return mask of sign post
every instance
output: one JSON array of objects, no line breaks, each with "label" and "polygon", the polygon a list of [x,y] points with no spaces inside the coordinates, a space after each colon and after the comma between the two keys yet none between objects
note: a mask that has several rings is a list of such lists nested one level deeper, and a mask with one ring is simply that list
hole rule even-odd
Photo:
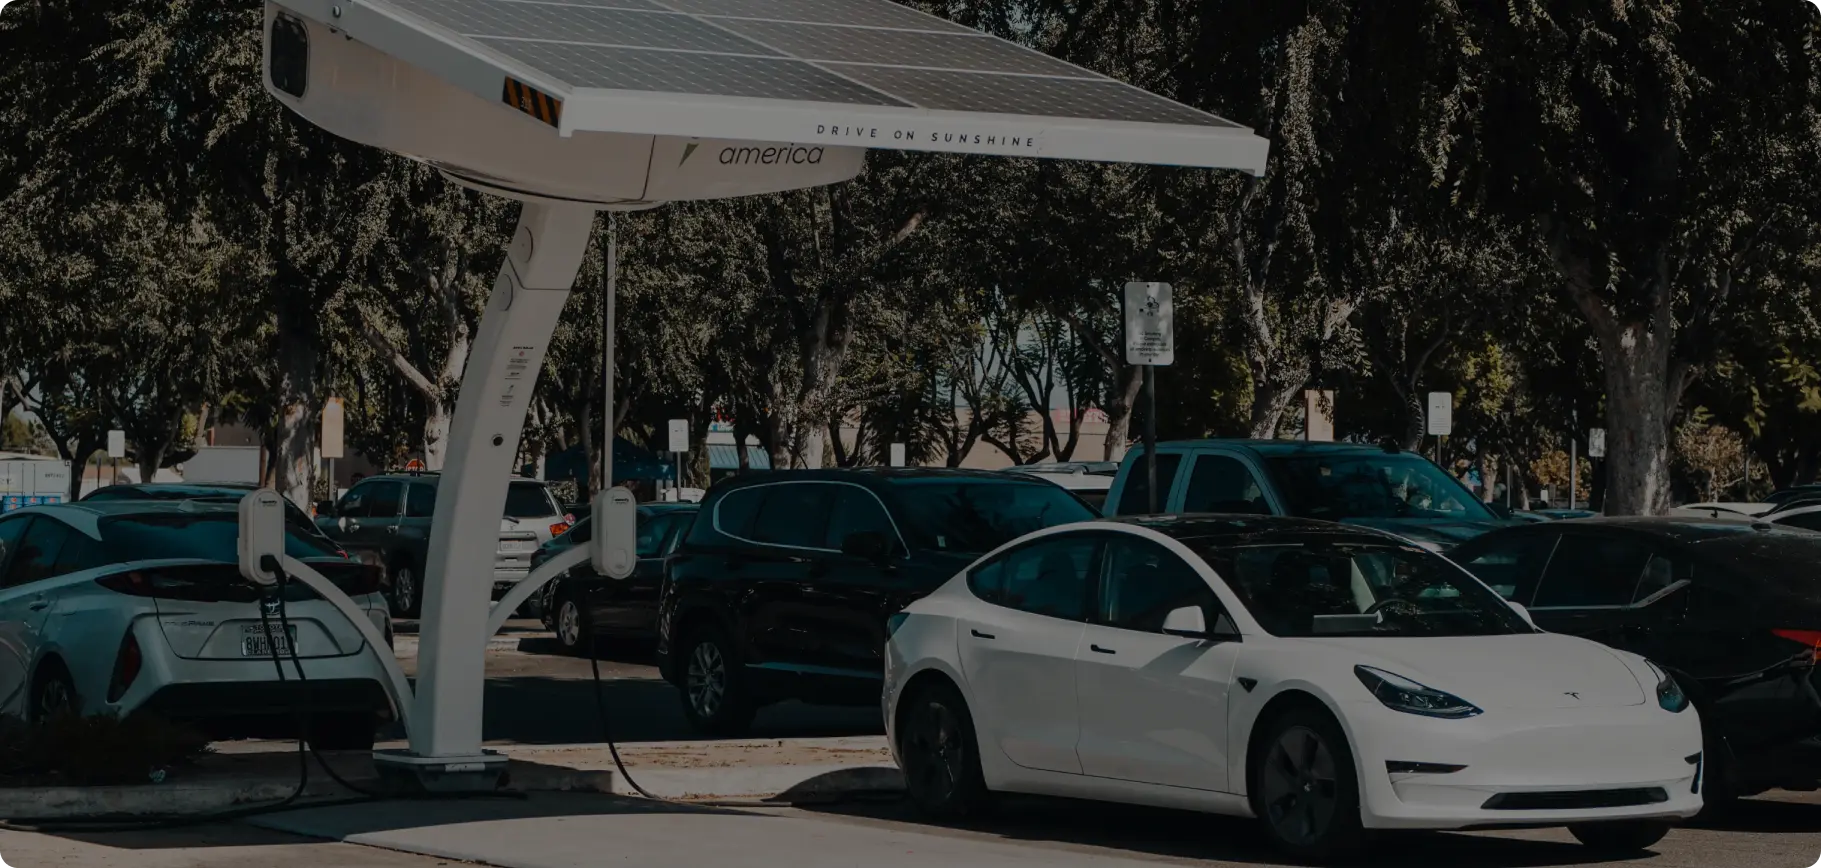
[{"label": "sign post", "polygon": [[[125,457],[125,432],[121,430],[109,430],[107,437],[107,451],[112,467],[112,484],[118,484],[118,460]],[[142,480],[142,482],[149,482],[149,480]]]},{"label": "sign post", "polygon": [[1436,464],[1440,464],[1442,460],[1442,438],[1450,435],[1452,430],[1452,394],[1447,392],[1430,392],[1428,396],[1427,431],[1429,435],[1437,437],[1436,450]]},{"label": "sign post", "polygon": [[337,397],[331,397],[326,401],[322,411],[320,453],[328,465],[328,496],[331,501],[337,500],[339,495],[335,462],[345,456],[344,431],[344,421],[345,417],[343,400]]},{"label": "sign post", "polygon": [[668,424],[668,446],[675,463],[675,476],[673,480],[673,487],[677,493],[677,500],[681,502],[682,476],[682,463],[684,456],[689,450],[690,425],[688,419],[671,419]]},{"label": "sign post", "polygon": [[1155,367],[1174,364],[1172,284],[1155,282],[1131,282],[1126,284],[1124,296],[1124,327],[1127,363],[1142,367],[1146,396],[1145,447],[1148,511],[1154,514],[1161,511],[1157,474],[1156,435],[1157,413]]}]

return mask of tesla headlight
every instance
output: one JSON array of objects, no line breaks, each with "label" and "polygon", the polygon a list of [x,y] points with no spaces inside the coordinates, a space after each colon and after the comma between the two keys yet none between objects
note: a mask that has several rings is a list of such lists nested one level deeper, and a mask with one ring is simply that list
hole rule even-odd
[{"label": "tesla headlight", "polygon": [[1392,710],[1424,716],[1448,719],[1458,719],[1476,716],[1483,713],[1481,709],[1460,698],[1387,671],[1361,665],[1354,668],[1355,675],[1381,703]]},{"label": "tesla headlight", "polygon": [[1646,660],[1646,664],[1658,680],[1655,688],[1658,701],[1661,708],[1674,713],[1679,713],[1690,707],[1690,700],[1673,677],[1653,663]]}]

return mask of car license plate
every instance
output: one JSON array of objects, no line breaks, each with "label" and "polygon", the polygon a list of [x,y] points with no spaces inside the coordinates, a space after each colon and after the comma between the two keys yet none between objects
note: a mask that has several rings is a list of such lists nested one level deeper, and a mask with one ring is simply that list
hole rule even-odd
[{"label": "car license plate", "polygon": [[523,553],[535,551],[537,546],[535,540],[528,540],[509,539],[502,540],[501,551],[511,553]]},{"label": "car license plate", "polygon": [[281,635],[277,625],[273,625],[271,633],[267,633],[263,624],[243,625],[242,636],[242,652],[244,657],[270,657],[274,652],[268,639],[278,639],[276,653],[282,656],[290,655],[296,639],[296,626],[291,626]]}]

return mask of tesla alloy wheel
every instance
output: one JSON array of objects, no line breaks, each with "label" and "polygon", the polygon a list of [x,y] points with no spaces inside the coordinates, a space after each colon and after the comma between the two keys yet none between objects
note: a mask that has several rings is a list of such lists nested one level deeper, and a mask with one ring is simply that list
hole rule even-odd
[{"label": "tesla alloy wheel", "polygon": [[1298,707],[1278,716],[1262,739],[1255,744],[1251,759],[1253,807],[1268,836],[1287,854],[1306,861],[1322,861],[1352,853],[1364,842],[1353,759],[1342,730],[1325,711]]},{"label": "tesla alloy wheel", "polygon": [[919,811],[937,820],[959,820],[981,812],[989,796],[984,783],[973,723],[960,694],[951,685],[941,684],[917,691],[901,712],[900,753],[904,760],[907,791]]}]

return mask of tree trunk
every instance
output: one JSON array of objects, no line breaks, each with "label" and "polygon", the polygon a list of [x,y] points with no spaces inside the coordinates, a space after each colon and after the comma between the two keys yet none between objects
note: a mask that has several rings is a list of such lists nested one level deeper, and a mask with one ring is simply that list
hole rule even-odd
[{"label": "tree trunk", "polygon": [[433,399],[426,401],[426,419],[424,429],[425,465],[427,470],[435,472],[443,470],[453,416],[453,401]]},{"label": "tree trunk", "polygon": [[1617,328],[1596,328],[1604,370],[1604,382],[1608,406],[1608,458],[1604,512],[1609,515],[1653,515],[1661,511],[1670,499],[1669,440],[1672,409],[1679,401],[1680,387],[1673,384],[1666,331],[1652,333],[1645,324],[1634,323],[1616,323]]},{"label": "tree trunk", "polygon": [[1261,380],[1255,380],[1253,398],[1248,427],[1249,436],[1254,439],[1267,440],[1276,438],[1282,418],[1296,398],[1297,388],[1268,376]]},{"label": "tree trunk", "polygon": [[1424,397],[1419,395],[1413,390],[1408,390],[1402,397],[1401,403],[1404,419],[1403,431],[1400,446],[1406,452],[1418,451],[1427,432],[1426,417],[1427,410]]},{"label": "tree trunk", "polygon": [[1130,437],[1130,429],[1135,407],[1143,386],[1143,372],[1140,366],[1120,366],[1118,389],[1111,393],[1112,399],[1105,411],[1108,419],[1107,434],[1102,459],[1108,461],[1122,460]]},{"label": "tree trunk", "polygon": [[277,433],[277,451],[274,476],[277,489],[296,504],[306,508],[312,503],[312,485],[315,479],[319,436],[318,415],[321,399],[316,375],[321,357],[316,317],[301,294],[280,305],[277,316],[279,381],[278,386],[279,423]]}]

